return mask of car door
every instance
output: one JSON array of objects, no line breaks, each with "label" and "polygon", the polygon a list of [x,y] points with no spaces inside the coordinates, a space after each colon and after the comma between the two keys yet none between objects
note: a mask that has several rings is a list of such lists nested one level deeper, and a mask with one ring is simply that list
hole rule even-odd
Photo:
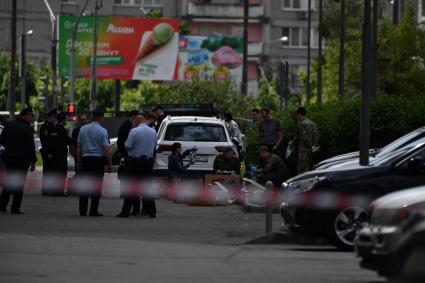
[{"label": "car door", "polygon": [[407,158],[403,160],[395,166],[395,186],[397,191],[402,189],[414,187],[422,185],[425,185],[425,174],[423,171],[415,170],[409,167],[409,161],[413,158],[421,158],[425,159],[425,148],[423,148],[418,151]]}]

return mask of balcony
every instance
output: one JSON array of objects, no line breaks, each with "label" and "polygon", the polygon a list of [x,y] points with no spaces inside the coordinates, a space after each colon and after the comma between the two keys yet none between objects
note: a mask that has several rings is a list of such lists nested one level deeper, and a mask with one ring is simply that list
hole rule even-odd
[{"label": "balcony", "polygon": [[[221,18],[219,19],[228,18],[238,18],[242,20],[244,13],[242,5],[233,5],[217,3],[199,4],[201,3],[187,3],[186,9],[183,12],[183,16],[189,17],[212,18]],[[249,17],[250,19],[263,17],[265,13],[263,4],[258,6],[253,6],[249,7]]]}]

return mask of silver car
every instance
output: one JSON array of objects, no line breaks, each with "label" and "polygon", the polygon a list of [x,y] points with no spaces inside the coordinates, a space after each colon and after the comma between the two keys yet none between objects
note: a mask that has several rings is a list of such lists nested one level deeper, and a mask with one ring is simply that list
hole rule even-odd
[{"label": "silver car", "polygon": [[389,276],[391,273],[391,257],[396,251],[398,247],[400,239],[404,233],[409,222],[417,215],[425,212],[425,185],[419,187],[400,191],[383,196],[372,203],[370,208],[371,212],[370,223],[365,227],[359,231],[355,240],[355,248],[357,255],[361,258],[360,265],[363,268],[370,269],[378,272],[382,276]]}]

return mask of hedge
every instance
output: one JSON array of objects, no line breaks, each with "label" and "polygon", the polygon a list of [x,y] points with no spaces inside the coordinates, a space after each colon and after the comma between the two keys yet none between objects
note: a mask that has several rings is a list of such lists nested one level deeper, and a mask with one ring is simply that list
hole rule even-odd
[{"label": "hedge", "polygon": [[[316,123],[320,133],[319,143],[321,148],[320,152],[316,157],[315,162],[340,154],[358,150],[359,146],[360,99],[354,99],[349,101],[334,101],[328,102],[321,107],[314,105],[307,106],[307,116]],[[370,148],[377,148],[385,145],[403,135],[422,126],[425,126],[425,96],[412,97],[392,96],[381,96],[372,100],[371,104],[370,131]],[[286,111],[274,113],[274,116],[281,119],[284,131],[285,144],[292,139],[294,133],[295,125],[294,121],[290,119]],[[256,150],[252,147],[256,147],[255,143],[251,142],[248,146],[246,161],[248,165],[257,162]],[[247,136],[248,141],[257,140],[257,133],[254,131],[250,131]]]}]

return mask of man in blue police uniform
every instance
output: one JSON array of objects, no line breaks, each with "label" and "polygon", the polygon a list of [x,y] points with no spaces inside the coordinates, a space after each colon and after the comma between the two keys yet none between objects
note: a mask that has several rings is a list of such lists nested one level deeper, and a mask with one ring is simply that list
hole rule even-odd
[{"label": "man in blue police uniform", "polygon": [[89,216],[104,216],[98,212],[98,207],[102,189],[103,182],[103,178],[105,171],[105,162],[106,164],[108,173],[112,172],[112,162],[108,134],[105,128],[100,125],[103,121],[104,111],[97,109],[92,112],[93,120],[92,122],[82,127],[78,137],[76,159],[77,157],[77,165],[81,170],[82,177],[88,177],[94,179],[96,183],[95,187],[77,188],[80,192],[79,203],[79,208],[80,216],[87,216],[88,202],[88,198],[91,197],[91,205],[89,213]]},{"label": "man in blue police uniform", "polygon": [[[156,117],[153,113],[148,113],[146,117],[145,121],[131,130],[125,144],[128,154],[128,174],[131,182],[140,180],[143,182],[152,176],[153,172],[154,159],[157,140],[156,131],[148,125],[155,123]],[[142,192],[142,215],[148,215],[152,218],[156,218],[156,207],[154,197],[145,192]],[[116,216],[118,217],[129,217],[132,204],[139,198],[139,193],[127,188],[127,192],[124,196],[124,201],[121,213]]]}]

